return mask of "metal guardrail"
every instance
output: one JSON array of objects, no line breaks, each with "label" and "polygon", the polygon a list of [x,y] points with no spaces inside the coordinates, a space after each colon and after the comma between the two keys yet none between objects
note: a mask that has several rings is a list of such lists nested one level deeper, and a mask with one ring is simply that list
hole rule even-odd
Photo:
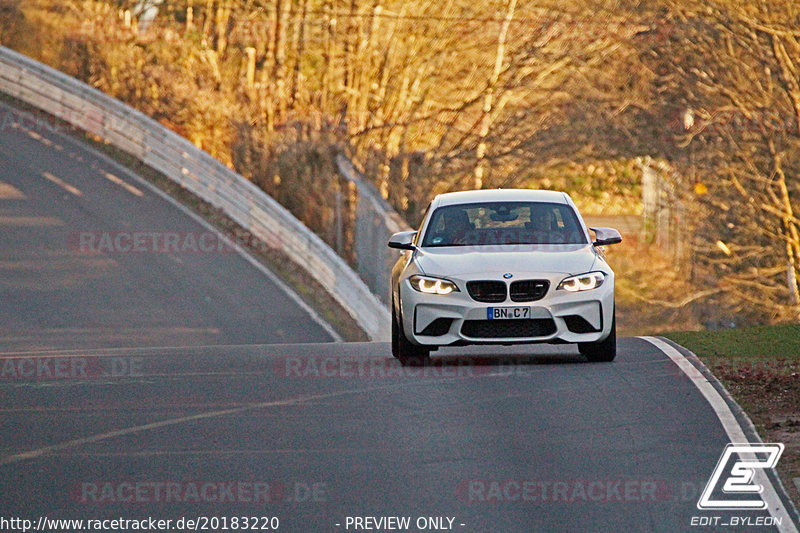
[{"label": "metal guardrail", "polygon": [[358,193],[353,247],[356,260],[356,270],[375,295],[387,304],[391,301],[390,284],[391,270],[399,255],[397,251],[389,249],[386,244],[393,233],[411,229],[407,223],[380,194],[378,190],[361,175],[348,158],[341,154],[336,157],[336,164],[341,175],[356,186]]},{"label": "metal guardrail", "polygon": [[4,47],[0,47],[0,91],[50,114],[76,127],[106,140],[115,147],[127,152],[224,212],[233,220],[271,247],[278,247],[294,262],[322,284],[373,340],[388,340],[390,321],[388,309],[369,289],[353,270],[325,243],[298,220],[286,209],[253,184],[180,136],[138,111],[80,81]]}]

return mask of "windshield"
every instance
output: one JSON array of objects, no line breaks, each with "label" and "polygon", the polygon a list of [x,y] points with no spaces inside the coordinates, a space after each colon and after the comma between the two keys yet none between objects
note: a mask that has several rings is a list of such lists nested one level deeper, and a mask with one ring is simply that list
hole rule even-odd
[{"label": "windshield", "polygon": [[584,244],[588,242],[585,234],[572,208],[568,205],[542,202],[487,202],[481,203],[451,205],[438,208],[432,215],[422,243],[422,247],[540,244]]}]

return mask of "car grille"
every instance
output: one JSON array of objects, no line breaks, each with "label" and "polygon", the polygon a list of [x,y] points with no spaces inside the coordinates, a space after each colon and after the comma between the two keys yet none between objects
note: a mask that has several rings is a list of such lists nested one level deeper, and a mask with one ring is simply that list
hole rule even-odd
[{"label": "car grille", "polygon": [[510,296],[512,301],[517,302],[529,302],[539,300],[545,296],[549,287],[549,280],[521,280],[510,283]]},{"label": "car grille", "polygon": [[465,320],[461,329],[461,333],[465,336],[473,338],[506,338],[539,337],[550,335],[556,332],[555,322],[551,319],[524,319],[522,320]]},{"label": "car grille", "polygon": [[506,301],[506,286],[505,282],[499,281],[486,281],[470,281],[466,284],[468,292],[473,300],[486,303],[496,303]]}]

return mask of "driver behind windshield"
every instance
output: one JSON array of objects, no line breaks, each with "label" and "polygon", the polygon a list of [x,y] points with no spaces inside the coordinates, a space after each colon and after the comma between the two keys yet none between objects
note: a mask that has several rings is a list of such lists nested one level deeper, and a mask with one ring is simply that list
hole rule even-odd
[{"label": "driver behind windshield", "polygon": [[585,244],[586,239],[572,209],[565,205],[540,202],[518,202],[512,203],[488,202],[472,204],[465,206],[445,206],[438,209],[433,213],[430,225],[423,240],[423,246],[474,246],[530,244]]},{"label": "driver behind windshield", "polygon": [[462,209],[448,209],[443,213],[444,225],[444,237],[445,241],[453,245],[458,245],[465,244],[467,232],[475,228],[470,221],[468,214]]}]

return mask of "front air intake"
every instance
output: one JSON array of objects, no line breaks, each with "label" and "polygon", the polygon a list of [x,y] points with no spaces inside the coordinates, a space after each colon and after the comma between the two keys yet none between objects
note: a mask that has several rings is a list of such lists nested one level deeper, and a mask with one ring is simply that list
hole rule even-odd
[{"label": "front air intake", "polygon": [[551,335],[556,332],[556,325],[552,319],[522,319],[520,320],[465,320],[462,325],[461,332],[464,336],[478,339],[483,338],[487,339],[498,338],[526,338],[543,337]]}]

